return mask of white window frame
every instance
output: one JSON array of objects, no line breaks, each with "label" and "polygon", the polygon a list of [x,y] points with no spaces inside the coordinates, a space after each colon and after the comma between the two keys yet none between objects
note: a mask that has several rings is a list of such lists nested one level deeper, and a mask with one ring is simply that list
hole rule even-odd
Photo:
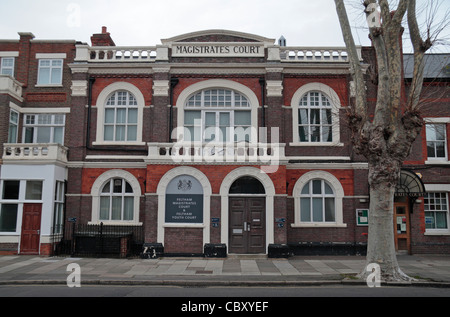
[{"label": "white window frame", "polygon": [[[62,141],[61,145],[65,144],[64,143],[65,131],[65,125],[66,117],[65,113],[35,113],[31,114],[24,114],[23,125],[22,142],[26,144],[26,133],[27,129],[33,129],[33,139],[31,144],[36,143],[55,143],[55,128],[62,128],[62,133],[61,137]],[[49,142],[37,142],[39,128],[50,128],[50,138]],[[50,122],[39,123],[39,119],[45,116],[50,116]],[[57,115],[63,117],[62,122],[56,122]]]},{"label": "white window frame", "polygon": [[[340,127],[339,112],[341,108],[341,104],[340,99],[336,92],[330,87],[322,83],[315,82],[313,83],[309,83],[302,86],[295,92],[291,100],[292,120],[292,129],[293,133],[292,138],[292,142],[288,145],[293,146],[344,146],[340,141]],[[300,108],[300,103],[304,95],[310,92],[318,92],[325,96],[329,101],[331,105],[331,116],[332,142],[322,142],[300,141],[299,132],[299,117],[298,113]]]},{"label": "white window frame", "polygon": [[[0,74],[4,75],[8,75],[14,78],[15,60],[15,58],[13,57],[1,57],[0,60]],[[4,62],[7,61],[11,61],[12,59],[12,66],[5,66]],[[9,72],[6,72],[7,71]]]},{"label": "white window frame", "polygon": [[[332,129],[332,122],[331,124],[332,116],[331,112],[332,110],[332,106],[328,99],[328,97],[319,91],[310,91],[303,95],[298,108],[298,111],[302,111],[306,112],[306,118],[299,114],[298,119],[297,130],[300,135],[300,129],[306,130],[305,136],[307,140],[302,140],[299,135],[299,142],[317,143],[315,142],[329,143],[333,142]],[[313,119],[313,111],[318,111],[318,117]],[[312,105],[312,98],[317,99],[314,103],[318,102],[318,105]],[[328,129],[327,140],[324,138],[326,129]],[[318,120],[319,123],[312,123],[311,120]],[[317,128],[319,130],[319,134],[315,136]],[[328,139],[331,132],[331,139],[329,142]],[[302,118],[307,122],[300,122]],[[319,137],[318,141],[312,140]],[[327,113],[329,111],[329,119]]]},{"label": "white window frame", "polygon": [[[449,205],[448,192],[440,191],[441,192],[435,191],[428,191],[427,194],[433,194],[433,195],[437,194],[444,195],[445,203],[445,209],[443,209],[443,205],[442,203],[436,204],[433,205],[438,206],[441,208],[439,210],[433,209],[435,210],[427,210],[427,204],[425,204],[425,199],[426,201],[427,197],[424,197],[424,213],[431,212],[445,212],[446,216],[447,226],[447,228],[426,228],[425,231],[426,234],[442,234],[449,235],[450,233],[450,210]],[[436,199],[436,197],[433,198]],[[434,219],[436,219],[435,216]]]},{"label": "white window frame", "polygon": [[[128,219],[124,219],[125,209],[125,198],[134,198],[134,194],[130,184],[131,192],[127,192],[126,188],[129,183],[125,179],[121,178],[111,178],[102,188],[100,195],[100,204],[99,221],[106,221],[133,222],[134,219]],[[112,219],[113,211],[113,198],[119,198],[121,203],[120,206],[120,219]],[[102,199],[105,198],[108,200],[108,218],[102,218],[101,211]],[[114,192],[114,187],[116,186],[116,182],[120,182],[120,192]],[[134,210],[133,208],[132,218],[134,218]],[[134,208],[134,205],[132,207]]]},{"label": "white window frame", "polygon": [[[199,82],[192,85],[183,90],[178,97],[176,104],[178,125],[179,130],[177,135],[172,133],[173,138],[177,140],[181,143],[184,141],[179,135],[183,135],[184,129],[184,113],[186,109],[195,110],[196,107],[186,108],[187,103],[189,98],[203,90],[219,89],[222,90],[231,90],[236,92],[245,97],[250,107],[236,107],[232,109],[229,107],[223,107],[223,111],[228,111],[249,110],[251,113],[251,130],[250,143],[256,144],[258,141],[258,116],[259,100],[253,91],[246,86],[237,82],[230,80],[216,79],[212,79]],[[208,107],[209,110],[219,110],[219,108],[212,107]],[[185,142],[191,142],[190,140]]]},{"label": "white window frame", "polygon": [[[18,138],[19,126],[20,117],[20,113],[12,109],[10,109],[9,125],[8,134],[8,143],[17,143]],[[12,136],[12,131],[14,127],[15,129],[15,136]],[[14,120],[13,115],[13,113],[16,117],[16,120]]]},{"label": "white window frame", "polygon": [[[104,141],[115,142],[119,141],[124,142],[135,142],[137,139],[137,129],[139,117],[138,119],[137,115],[138,109],[137,102],[134,96],[128,91],[122,90],[113,92],[108,99],[105,106],[104,129],[104,138],[106,138],[106,134],[105,131],[107,127],[112,128],[112,140],[106,140]],[[136,138],[131,140],[129,134],[129,127],[135,127],[136,131]],[[131,109],[136,111],[136,122],[129,122]],[[118,140],[117,133],[119,128],[123,129],[123,136],[124,140]],[[119,116],[119,109],[124,111],[124,122],[119,122],[118,118]],[[112,122],[107,122],[107,112],[110,111],[113,113]],[[125,95],[125,101],[121,98]]]},{"label": "white window frame", "polygon": [[[94,145],[146,145],[146,143],[142,141],[143,121],[143,111],[145,104],[144,96],[138,88],[130,83],[122,82],[116,82],[106,87],[102,90],[97,98],[96,104],[97,112],[97,120],[96,141],[93,142]],[[106,104],[110,96],[117,91],[126,91],[132,94],[136,100],[138,113],[137,114],[137,136],[135,141],[104,141],[104,132],[105,112]]]},{"label": "white window frame", "polygon": [[[55,58],[56,59],[45,58],[43,58],[38,60],[38,70],[37,85],[35,86],[61,86],[62,84],[63,72],[64,64],[64,60]],[[49,71],[49,82],[42,82],[41,75],[43,69],[47,69],[48,67]],[[57,77],[57,82],[52,82],[54,78],[51,71],[55,69],[60,69],[60,75],[58,79]],[[46,66],[40,65],[44,62],[50,62],[50,66]],[[62,64],[54,67],[53,63],[55,62],[59,62]]]},{"label": "white window frame", "polygon": [[[10,178],[0,179],[0,213],[2,204],[17,205],[16,224],[16,231],[0,231],[0,236],[5,235],[14,235],[20,233],[21,231],[23,208],[24,203],[43,203],[44,201],[45,179],[26,179]],[[9,181],[15,181],[19,183],[18,194],[17,198],[4,198],[4,194],[5,182]],[[31,189],[31,194],[38,194],[40,198],[33,197],[29,197],[30,191]],[[33,181],[35,186],[27,186],[32,185]]]},{"label": "white window frame", "polygon": [[[139,216],[141,192],[141,188],[139,182],[136,177],[127,171],[118,169],[114,169],[105,172],[98,177],[95,181],[91,189],[92,203],[92,210],[91,214],[92,216],[90,224],[98,224],[102,222],[105,224],[128,225],[143,225],[139,220]],[[101,191],[106,184],[113,179],[122,179],[129,183],[133,191],[133,220],[100,220],[100,197],[102,197]]]},{"label": "white window frame", "polygon": [[66,185],[64,181],[56,181],[55,186],[54,210],[53,217],[54,217],[53,228],[53,233],[58,234],[62,233],[62,230],[64,222],[64,216],[65,194],[65,185]]},{"label": "white window frame", "polygon": [[[248,143],[252,138],[252,133],[251,110],[251,106],[247,98],[243,95],[235,90],[220,88],[209,88],[198,91],[186,100],[185,109],[185,115],[187,111],[192,112],[196,111],[200,113],[200,123],[194,122],[193,127],[199,127],[200,140],[193,139],[191,135],[190,139],[185,138],[184,141],[189,141],[207,143],[230,143],[244,141],[240,139],[235,141],[235,134],[240,132],[239,128],[242,128],[244,132],[249,134]],[[235,125],[235,113],[243,111],[250,113],[250,123],[247,125]],[[224,126],[226,135],[219,138],[220,133],[223,133],[221,129],[220,120],[221,114],[229,114],[229,126]],[[215,117],[214,124],[207,128],[206,123],[206,116],[214,112]],[[218,98],[223,97],[223,101],[216,101],[222,103],[213,105],[213,101],[207,100],[212,97]],[[207,136],[214,134],[214,139],[208,139]],[[224,98],[230,97],[229,102]],[[188,126],[183,121],[184,127]],[[239,97],[239,102],[235,101]],[[225,94],[221,95],[222,90]]]},{"label": "white window frame", "polygon": [[[425,127],[426,140],[427,160],[430,161],[448,161],[448,150],[447,146],[448,140],[447,131],[447,126],[445,121],[444,119],[442,123],[442,120],[434,120],[431,122],[427,120]],[[432,157],[428,156],[428,142],[433,142],[435,143],[440,142],[444,143],[444,157]],[[433,126],[439,125],[444,127],[444,140],[434,140],[428,139],[429,136],[427,132],[427,127],[431,125],[435,125]]]},{"label": "white window frame", "polygon": [[[308,172],[299,178],[293,188],[294,208],[294,223],[290,225],[294,228],[309,227],[348,227],[343,221],[343,206],[344,190],[339,180],[335,176],[328,172],[318,170]],[[333,191],[335,200],[334,202],[335,206],[335,222],[302,222],[300,218],[300,211],[301,213],[300,203],[301,191],[306,184],[315,179],[326,181]]]},{"label": "white window frame", "polygon": [[[332,223],[336,221],[326,221],[326,210],[325,201],[328,197],[328,199],[333,199],[333,203],[334,207],[332,211],[334,219],[336,215],[335,198],[334,192],[332,188],[325,179],[312,179],[304,185],[300,194],[300,202],[304,199],[309,199],[310,201],[309,210],[308,215],[309,213],[310,221],[305,221],[301,219],[301,214],[300,215],[300,221],[303,223]],[[321,199],[321,214],[322,220],[320,221],[314,220],[314,212],[313,207],[314,209],[313,202],[314,198]],[[313,182],[316,181],[320,182],[320,194],[314,193],[313,186]],[[331,188],[332,194],[327,194],[325,189],[325,185],[327,185]],[[306,194],[302,193],[305,186],[308,186],[308,193]],[[302,212],[300,203],[300,213]]]}]

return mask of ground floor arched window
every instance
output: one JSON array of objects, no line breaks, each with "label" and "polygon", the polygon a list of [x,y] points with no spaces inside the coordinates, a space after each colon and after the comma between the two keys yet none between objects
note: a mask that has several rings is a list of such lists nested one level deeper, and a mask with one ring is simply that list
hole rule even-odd
[{"label": "ground floor arched window", "polygon": [[294,223],[291,227],[347,227],[343,220],[343,203],[344,191],[340,182],[335,176],[328,172],[318,170],[308,172],[300,177],[297,181],[293,189],[294,207],[295,212],[294,217]]},{"label": "ground floor arched window", "polygon": [[136,177],[127,171],[118,169],[114,169],[105,172],[98,177],[91,188],[92,204],[92,214],[91,223],[118,224],[139,224],[139,213],[141,192],[141,188],[139,182]]}]

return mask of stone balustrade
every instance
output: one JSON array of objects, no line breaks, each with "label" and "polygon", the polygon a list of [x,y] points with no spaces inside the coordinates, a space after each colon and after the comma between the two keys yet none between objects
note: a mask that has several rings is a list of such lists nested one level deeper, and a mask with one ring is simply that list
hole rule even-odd
[{"label": "stone balustrade", "polygon": [[58,161],[63,162],[67,162],[67,156],[68,148],[60,144],[46,143],[22,144],[8,143],[4,144],[3,151],[3,156],[2,158],[4,163],[11,162],[24,161],[28,161],[32,160],[37,161],[44,161],[53,162]]}]

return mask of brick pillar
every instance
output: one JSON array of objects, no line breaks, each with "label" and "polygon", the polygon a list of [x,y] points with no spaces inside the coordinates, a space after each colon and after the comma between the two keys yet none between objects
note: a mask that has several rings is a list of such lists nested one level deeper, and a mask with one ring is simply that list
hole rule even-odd
[{"label": "brick pillar", "polygon": [[[273,142],[284,143],[284,124],[285,126],[283,111],[283,83],[282,68],[268,68],[266,77],[266,113],[267,140],[269,143]],[[277,129],[278,131],[278,137],[275,137],[272,132],[272,128]]]},{"label": "brick pillar", "polygon": [[153,112],[153,129],[152,138],[151,142],[169,142],[169,132],[170,126],[169,122],[170,102],[170,81],[169,68],[162,69],[155,69],[153,84],[153,103],[154,107]]},{"label": "brick pillar", "polygon": [[[89,104],[89,81],[87,73],[74,73],[72,78],[71,111],[66,123],[66,146],[70,148],[68,155],[69,157],[69,161],[79,161],[83,160],[86,152],[86,143],[88,112],[90,110],[85,107]],[[94,122],[91,115],[90,135],[91,137],[95,136],[92,127],[92,122]]]}]

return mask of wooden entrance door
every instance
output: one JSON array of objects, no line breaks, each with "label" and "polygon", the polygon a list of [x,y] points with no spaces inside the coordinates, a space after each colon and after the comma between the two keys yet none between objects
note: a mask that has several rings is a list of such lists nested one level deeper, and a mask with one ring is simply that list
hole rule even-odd
[{"label": "wooden entrance door", "polygon": [[229,253],[248,254],[252,254],[265,253],[266,230],[265,221],[265,197],[229,197]]},{"label": "wooden entrance door", "polygon": [[408,202],[394,202],[394,233],[395,245],[396,251],[402,253],[402,252],[410,254],[410,230],[409,211],[409,207]]},{"label": "wooden entrance door", "polygon": [[39,254],[40,234],[41,215],[42,209],[42,204],[38,203],[31,203],[27,204],[24,204],[23,209],[22,227],[21,234],[21,241],[20,254]]}]

